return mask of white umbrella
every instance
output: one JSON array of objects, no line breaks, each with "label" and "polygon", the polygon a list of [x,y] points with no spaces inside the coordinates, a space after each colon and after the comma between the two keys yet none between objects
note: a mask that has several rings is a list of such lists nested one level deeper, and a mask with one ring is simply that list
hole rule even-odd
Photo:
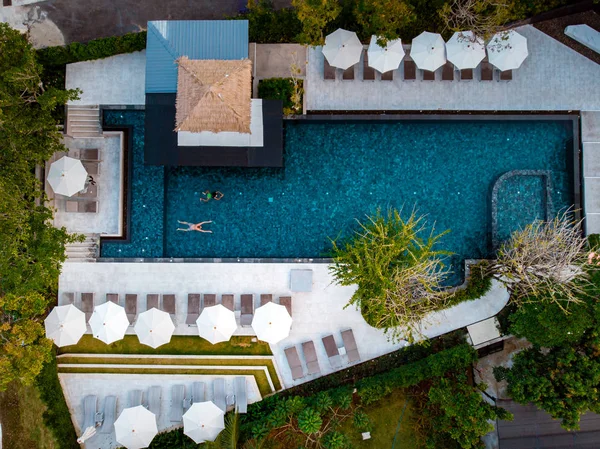
[{"label": "white umbrella", "polygon": [[324,46],[322,49],[323,54],[331,66],[345,70],[359,62],[363,47],[356,33],[342,29],[338,29],[326,37]]},{"label": "white umbrella", "polygon": [[51,312],[44,321],[46,334],[47,338],[52,339],[57,346],[60,347],[76,344],[86,331],[87,328],[84,313],[72,304],[54,307]]},{"label": "white umbrella", "polygon": [[382,47],[377,44],[377,37],[372,35],[368,51],[368,58],[369,66],[382,73],[398,68],[405,54],[402,44],[401,39],[392,40],[387,42],[386,46]]},{"label": "white umbrella", "polygon": [[446,45],[446,49],[447,59],[459,70],[476,68],[485,57],[485,46],[482,39],[475,36],[472,31],[465,31],[461,32],[455,32]]},{"label": "white umbrella", "polygon": [[445,44],[443,39],[440,34],[425,32],[413,39],[410,54],[418,68],[423,70],[434,71],[446,63],[445,50]]},{"label": "white umbrella", "polygon": [[152,307],[151,309],[139,314],[134,329],[141,344],[156,348],[162,345],[169,343],[175,328],[173,321],[168,313]]},{"label": "white umbrella", "polygon": [[113,343],[115,341],[123,339],[126,331],[129,325],[129,321],[126,315],[124,308],[110,301],[95,307],[89,322],[91,327],[93,336],[107,344]]},{"label": "white umbrella", "polygon": [[528,55],[527,40],[525,37],[514,31],[511,30],[506,32],[502,32],[495,34],[487,45],[487,49],[489,62],[502,71],[517,69],[519,68]]},{"label": "white umbrella", "polygon": [[123,410],[118,418],[114,423],[116,438],[117,442],[129,449],[138,449],[147,447],[158,432],[155,414],[140,405],[139,406],[127,408]]},{"label": "white umbrella", "polygon": [[214,344],[221,342],[228,341],[237,328],[237,325],[234,312],[228,309],[219,303],[218,305],[205,307],[196,321],[198,329],[199,336]]},{"label": "white umbrella", "polygon": [[211,401],[194,403],[183,416],[184,434],[191,438],[195,442],[199,444],[208,441],[214,441],[219,434],[224,428],[224,412]]},{"label": "white umbrella", "polygon": [[55,193],[66,196],[71,196],[84,189],[88,174],[80,160],[65,156],[51,164],[47,180]]},{"label": "white umbrella", "polygon": [[285,306],[270,302],[255,310],[255,315],[252,322],[252,326],[256,333],[258,339],[270,343],[276,343],[286,338],[289,334],[292,322],[292,319]]}]

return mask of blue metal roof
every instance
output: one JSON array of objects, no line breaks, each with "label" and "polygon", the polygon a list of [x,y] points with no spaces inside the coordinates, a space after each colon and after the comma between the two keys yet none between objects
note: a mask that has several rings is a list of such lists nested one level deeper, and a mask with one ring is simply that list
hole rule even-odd
[{"label": "blue metal roof", "polygon": [[177,89],[177,68],[176,59],[183,55],[193,59],[219,59],[228,60],[248,58],[248,20],[215,20],[213,21],[154,21],[148,22],[146,57],[146,93],[175,93]]}]

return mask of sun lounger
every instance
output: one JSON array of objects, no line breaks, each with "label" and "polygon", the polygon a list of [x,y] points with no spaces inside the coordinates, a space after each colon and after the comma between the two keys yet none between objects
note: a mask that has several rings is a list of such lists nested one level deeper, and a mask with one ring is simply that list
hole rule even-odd
[{"label": "sun lounger", "polygon": [[324,346],[332,368],[336,369],[342,366],[341,357],[334,339],[333,335],[329,335],[322,338],[322,341]]},{"label": "sun lounger", "polygon": [[395,71],[391,70],[381,74],[381,80],[384,81],[392,81],[394,77],[394,72]]},{"label": "sun lounger", "polygon": [[162,310],[172,315],[176,315],[176,299],[174,294],[163,294],[162,297]]},{"label": "sun lounger", "polygon": [[82,161],[93,161],[98,162],[99,160],[99,150],[97,149],[81,149],[79,152],[79,159]]},{"label": "sun lounger", "polygon": [[89,175],[98,175],[99,173],[99,162],[95,161],[82,161],[82,164]]},{"label": "sun lounger", "polygon": [[225,388],[225,382],[223,378],[216,378],[213,382],[213,401],[222,411],[226,412],[227,407],[226,403]]},{"label": "sun lounger", "polygon": [[241,326],[250,326],[252,321],[254,312],[253,295],[251,294],[242,294],[241,297],[241,309],[240,322]]},{"label": "sun lounger", "polygon": [[153,308],[159,309],[159,295],[157,294],[147,294],[147,303],[146,310],[151,310],[149,309]]},{"label": "sun lounger", "polygon": [[247,402],[246,377],[236,377],[234,381],[235,407],[236,413],[247,413]]},{"label": "sun lounger", "polygon": [[171,422],[181,422],[183,414],[183,405],[185,394],[185,385],[173,385],[171,389],[171,401],[170,414],[169,418]]},{"label": "sun lounger", "polygon": [[234,311],[234,295],[232,294],[223,294],[222,297],[222,305],[228,309],[232,311]]},{"label": "sun lounger", "polygon": [[66,212],[85,213],[97,213],[98,209],[98,202],[93,200],[66,200]]},{"label": "sun lounger", "polygon": [[137,303],[138,301],[137,294],[125,294],[125,310],[130,323],[132,325],[136,319],[137,315]]},{"label": "sun lounger", "polygon": [[92,199],[97,198],[97,185],[91,184],[90,182],[85,188],[85,189],[77,193],[76,197],[79,198],[83,198]]},{"label": "sun lounger", "polygon": [[162,391],[162,387],[158,386],[151,386],[149,389],[147,394],[148,410],[155,414],[158,417],[160,415],[161,407]]},{"label": "sun lounger", "polygon": [[288,296],[284,296],[286,297],[280,297],[279,300],[279,304],[285,306],[290,316],[294,316],[292,314],[292,298]]},{"label": "sun lounger", "polygon": [[260,302],[261,306],[262,306],[270,302],[272,302],[272,295],[270,294],[261,294],[260,297]]},{"label": "sun lounger", "polygon": [[89,427],[96,427],[96,421],[97,403],[98,399],[96,395],[89,395],[84,398],[84,416],[83,427],[82,432]]},{"label": "sun lounger", "polygon": [[375,70],[371,67],[368,64],[368,54],[367,50],[363,50],[363,80],[368,81],[375,80]]},{"label": "sun lounger", "polygon": [[214,306],[216,305],[216,295],[214,294],[204,294],[203,297],[203,308]]},{"label": "sun lounger", "polygon": [[499,75],[499,80],[502,81],[511,81],[512,79],[512,70],[508,70],[504,71],[501,71]]},{"label": "sun lounger", "polygon": [[293,380],[299,379],[304,377],[304,374],[302,366],[296,347],[292,346],[284,350],[288,364],[290,368]]},{"label": "sun lounger", "polygon": [[195,326],[200,313],[200,294],[194,293],[190,293],[192,294],[188,294],[188,307],[187,311],[186,324],[189,326]]},{"label": "sun lounger", "polygon": [[453,81],[454,79],[454,65],[449,62],[445,62],[447,63],[443,66],[442,73],[442,81]]},{"label": "sun lounger", "polygon": [[355,340],[352,329],[347,329],[341,332],[342,338],[348,359],[349,363],[360,361],[360,357]]},{"label": "sun lounger", "polygon": [[483,81],[492,81],[493,79],[493,68],[491,64],[487,61],[487,57],[483,60],[480,65],[480,80]]},{"label": "sun lounger", "polygon": [[142,405],[143,399],[143,391],[138,389],[134,390],[129,391],[129,407],[135,407],[141,405]]},{"label": "sun lounger", "polygon": [[435,72],[430,71],[426,70],[421,70],[422,74],[423,74],[422,79],[424,81],[435,81]]},{"label": "sun lounger", "polygon": [[330,65],[325,57],[324,58],[324,80],[335,80],[336,78],[336,73],[335,68]]},{"label": "sun lounger", "polygon": [[320,374],[321,372],[315,347],[314,342],[311,340],[306,342],[302,343],[302,348],[307,367],[307,371],[309,375],[314,374]]},{"label": "sun lounger", "polygon": [[342,79],[345,80],[354,80],[355,78],[355,66],[351,66],[351,67],[343,71]]},{"label": "sun lounger", "polygon": [[192,403],[197,403],[206,401],[205,400],[205,383],[203,382],[194,382],[192,386]]},{"label": "sun lounger", "polygon": [[99,433],[108,434],[112,432],[116,415],[116,408],[117,402],[115,396],[107,396],[104,401],[104,409],[102,426],[99,431]]},{"label": "sun lounger", "polygon": [[106,296],[106,301],[108,302],[110,301],[116,304],[120,303],[119,302],[119,295],[115,293],[107,293]]},{"label": "sun lounger", "polygon": [[94,306],[94,293],[81,293],[81,310],[85,313],[86,319],[86,321],[89,321],[93,312]]},{"label": "sun lounger", "polygon": [[403,63],[404,80],[407,81],[412,81],[416,80],[416,65],[414,61],[408,56],[406,56]]},{"label": "sun lounger", "polygon": [[473,69],[462,69],[464,70],[460,70],[460,81],[466,81],[473,80]]},{"label": "sun lounger", "polygon": [[75,294],[74,292],[63,292],[63,305],[65,305],[74,304]]}]

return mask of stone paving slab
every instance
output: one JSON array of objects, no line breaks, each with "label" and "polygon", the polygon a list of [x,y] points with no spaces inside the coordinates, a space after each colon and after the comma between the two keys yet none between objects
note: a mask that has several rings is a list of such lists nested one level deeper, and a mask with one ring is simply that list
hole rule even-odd
[{"label": "stone paving slab", "polygon": [[584,177],[600,177],[600,141],[598,142],[583,142],[583,161]]},{"label": "stone paving slab", "polygon": [[[600,142],[600,111],[583,111],[581,114],[582,142]],[[599,109],[600,105],[597,105]]]}]

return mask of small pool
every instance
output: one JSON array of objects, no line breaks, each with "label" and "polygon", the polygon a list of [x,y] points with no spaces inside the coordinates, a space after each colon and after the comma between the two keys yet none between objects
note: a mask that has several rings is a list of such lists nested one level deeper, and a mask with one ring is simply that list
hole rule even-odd
[{"label": "small pool", "polygon": [[[496,180],[504,173],[515,170],[545,170],[552,179],[552,204],[556,212],[573,204],[572,176],[568,161],[572,154],[572,124],[565,121],[287,121],[285,132],[285,169],[164,168],[143,166],[144,111],[105,111],[104,125],[132,125],[134,132],[131,220],[131,238],[129,243],[104,242],[102,246],[102,257],[245,258],[316,258],[326,256],[332,238],[349,235],[357,228],[356,221],[380,208],[395,207],[410,211],[414,205],[440,231],[451,229],[439,246],[454,253],[454,268],[459,269],[462,259],[488,257],[491,251],[491,191]],[[503,237],[534,218],[544,218],[543,192],[536,180],[527,180],[514,192],[508,184],[499,202],[498,221]],[[191,222],[212,221],[207,227],[213,234],[177,232],[178,220]],[[225,196],[221,201],[199,202],[201,192],[220,190]]]}]

